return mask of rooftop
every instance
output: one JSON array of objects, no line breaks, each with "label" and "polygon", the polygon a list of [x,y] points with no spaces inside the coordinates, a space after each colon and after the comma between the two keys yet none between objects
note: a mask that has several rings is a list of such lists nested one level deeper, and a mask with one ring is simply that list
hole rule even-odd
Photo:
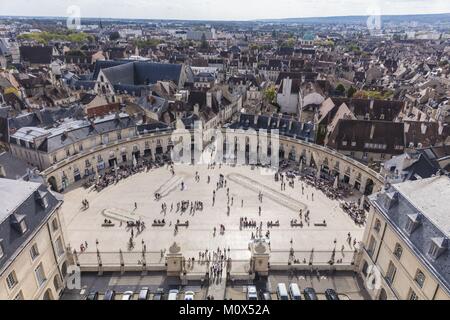
[{"label": "rooftop", "polygon": [[36,183],[17,180],[6,179],[0,178],[0,197],[2,204],[0,207],[0,223],[4,221],[10,214],[36,191],[40,187],[41,183]]},{"label": "rooftop", "polygon": [[405,182],[394,186],[406,199],[418,209],[437,227],[450,238],[450,218],[449,211],[450,189],[450,178],[445,175],[426,179]]}]

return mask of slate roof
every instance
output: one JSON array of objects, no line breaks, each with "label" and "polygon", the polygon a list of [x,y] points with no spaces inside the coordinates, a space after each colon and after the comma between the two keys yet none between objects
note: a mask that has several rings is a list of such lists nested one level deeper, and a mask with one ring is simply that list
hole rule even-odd
[{"label": "slate roof", "polygon": [[[331,134],[328,140],[328,145],[337,150],[353,151],[374,152],[393,154],[402,154],[404,149],[398,150],[394,147],[399,146],[404,146],[404,124],[391,122],[340,119],[335,129]],[[386,145],[386,149],[369,149],[365,147],[365,143],[368,143],[380,145]],[[356,144],[352,146],[352,142],[356,142]],[[346,145],[341,144],[346,141]]]},{"label": "slate roof", "polygon": [[[148,85],[155,84],[159,81],[172,81],[178,85],[180,79],[183,65],[179,64],[171,64],[148,62],[135,61],[133,62],[129,62],[117,64],[115,66],[103,67],[99,64],[99,68],[103,69],[103,72],[110,82],[114,85]],[[94,78],[96,74],[98,78],[98,73],[94,71]]]},{"label": "slate roof", "polygon": [[[0,209],[0,243],[4,254],[0,259],[0,275],[15,256],[23,245],[30,241],[30,237],[61,203],[52,193],[47,190],[45,186],[39,183],[27,182],[19,180],[0,179],[0,199],[2,199],[2,205]],[[19,218],[24,218],[27,226],[27,230],[23,235],[14,227],[13,222]],[[37,196],[38,192],[46,194],[48,205],[47,209],[41,204]]]},{"label": "slate roof", "polygon": [[49,46],[21,46],[19,50],[20,50],[20,52],[21,60],[33,64],[50,64],[52,60],[52,57],[53,47]]},{"label": "slate roof", "polygon": [[279,135],[296,138],[302,140],[313,141],[315,137],[314,125],[311,123],[303,123],[293,120],[289,117],[280,117],[277,115],[268,116],[262,115],[257,116],[252,114],[244,114],[240,114],[239,120],[230,126],[231,129],[241,129],[245,130],[250,129],[254,129],[257,131],[260,129],[264,129],[268,130],[273,129],[279,129]]},{"label": "slate roof", "polygon": [[[432,239],[437,238],[449,239],[450,233],[450,218],[448,214],[448,199],[450,199],[450,178],[446,176],[438,176],[431,178],[413,181],[409,181],[393,185],[387,190],[370,197],[370,201],[382,214],[393,228],[426,267],[439,281],[447,292],[450,293],[450,250],[448,250],[448,244],[442,254],[435,259],[429,256],[428,252],[430,248]],[[409,235],[404,229],[409,215],[420,214],[421,217],[419,226]],[[384,204],[386,192],[397,192],[398,200],[389,210]]]}]

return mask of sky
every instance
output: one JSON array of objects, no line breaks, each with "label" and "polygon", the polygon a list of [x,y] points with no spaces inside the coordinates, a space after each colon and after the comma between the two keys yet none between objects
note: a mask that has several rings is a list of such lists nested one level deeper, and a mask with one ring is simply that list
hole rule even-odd
[{"label": "sky", "polygon": [[0,0],[0,15],[23,16],[70,16],[70,6],[78,6],[81,17],[165,19],[198,20],[244,20],[313,17],[355,15],[370,15],[378,11],[380,15],[446,13],[450,13],[450,0],[15,0],[11,1]]}]

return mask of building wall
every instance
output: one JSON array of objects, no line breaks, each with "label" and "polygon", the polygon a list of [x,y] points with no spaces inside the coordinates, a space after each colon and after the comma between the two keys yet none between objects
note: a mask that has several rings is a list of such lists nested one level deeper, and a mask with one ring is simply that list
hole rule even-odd
[{"label": "building wall", "polygon": [[[57,209],[37,231],[30,239],[13,260],[11,264],[0,274],[0,300],[10,300],[15,299],[18,295],[24,299],[42,300],[45,294],[49,292],[52,299],[58,299],[64,287],[64,275],[62,274],[63,264],[67,264],[65,251],[59,255],[56,249],[56,240],[60,238],[64,249],[66,248],[63,230],[63,225],[61,224],[59,208]],[[35,273],[35,269],[42,264],[46,280],[40,287]],[[5,279],[13,271],[17,280],[17,284],[10,290]],[[39,254],[33,261],[30,252],[31,248],[36,243]],[[58,225],[58,229],[54,230],[52,226],[53,219],[57,219]],[[60,288],[56,288],[54,283],[56,276]]]},{"label": "building wall", "polygon": [[[365,262],[369,265],[375,265],[382,274],[381,288],[375,288],[372,290],[366,286],[373,299],[379,299],[382,289],[386,292],[389,299],[407,300],[411,298],[411,293],[414,292],[419,300],[446,300],[450,299],[450,295],[440,286],[437,280],[429,270],[424,265],[413,251],[394,228],[386,221],[381,213],[376,208],[372,207],[369,216],[363,240],[363,245],[365,249],[361,253],[362,256],[358,268],[364,278],[363,270]],[[391,262],[396,268],[396,272],[392,283],[388,283],[385,278]],[[425,276],[425,280],[422,287],[414,280],[419,269]],[[397,243],[402,247],[402,253],[399,260],[394,254]],[[376,242],[373,255],[368,254],[371,244],[372,237]],[[376,230],[377,221],[379,221],[380,229]]]}]

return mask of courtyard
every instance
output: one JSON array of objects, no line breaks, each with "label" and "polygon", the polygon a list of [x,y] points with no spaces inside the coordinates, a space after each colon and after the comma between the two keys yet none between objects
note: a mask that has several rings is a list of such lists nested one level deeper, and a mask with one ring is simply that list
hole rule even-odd
[{"label": "courtyard", "polygon": [[[310,260],[313,250],[316,262],[327,264],[331,251],[336,250],[335,258],[349,263],[355,248],[353,244],[362,240],[364,228],[357,225],[340,207],[339,201],[328,198],[320,191],[296,179],[293,186],[287,184],[283,190],[272,174],[262,174],[258,167],[219,165],[212,167],[205,165],[175,165],[173,174],[168,165],[136,174],[98,192],[91,189],[77,188],[65,193],[62,211],[68,235],[68,245],[79,253],[80,261],[97,261],[97,249],[101,252],[103,263],[107,264],[109,259],[119,261],[119,250],[129,259],[138,260],[143,250],[147,251],[146,264],[157,264],[164,263],[163,255],[174,242],[178,244],[184,257],[198,259],[200,251],[226,250],[233,261],[248,261],[250,257],[249,244],[252,238],[257,236],[256,228],[242,228],[240,221],[244,217],[262,227],[261,237],[270,231],[271,263],[287,263],[291,246],[298,260]],[[177,204],[182,201],[202,202],[203,210],[177,212]],[[127,221],[139,221],[146,225],[142,232],[134,232],[132,238],[134,246],[130,246],[131,231],[127,226]],[[300,221],[300,208],[303,213],[304,227],[290,227],[293,219]],[[188,221],[188,227],[180,226],[176,233],[174,227],[178,220],[181,224]],[[155,220],[164,220],[165,226],[152,226]],[[226,183],[222,188],[217,187],[221,174]],[[279,222],[279,226],[267,227],[267,222]],[[89,208],[83,208],[82,199],[89,201]],[[304,219],[306,210],[309,210],[309,225]],[[112,221],[112,225],[102,226],[105,220]],[[161,199],[155,199],[155,193],[160,193]],[[349,232],[353,241],[347,241]],[[213,204],[213,191],[216,199]]]}]

